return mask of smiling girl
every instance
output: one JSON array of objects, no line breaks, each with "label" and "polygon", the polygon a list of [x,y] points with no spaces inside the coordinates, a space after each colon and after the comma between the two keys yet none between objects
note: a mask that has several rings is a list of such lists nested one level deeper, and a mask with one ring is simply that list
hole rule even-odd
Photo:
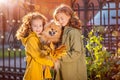
[{"label": "smiling girl", "polygon": [[[34,13],[29,13],[23,17],[22,24],[18,30],[17,29],[17,33],[16,35],[17,39],[22,41],[22,45],[23,44],[25,48],[26,58],[27,64],[26,69],[23,80],[40,80],[51,78],[51,76],[50,72],[49,67],[52,67],[53,65],[53,61],[45,57],[43,57],[43,54],[41,52],[41,47],[42,47],[39,37],[42,32],[44,28],[44,26],[46,23],[46,18],[41,14],[37,12],[32,12]],[[45,72],[45,74],[43,74],[43,66],[47,66]]]}]

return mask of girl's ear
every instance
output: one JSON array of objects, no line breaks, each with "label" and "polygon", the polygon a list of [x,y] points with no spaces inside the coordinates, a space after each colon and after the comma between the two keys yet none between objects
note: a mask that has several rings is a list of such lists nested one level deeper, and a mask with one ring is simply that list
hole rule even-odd
[{"label": "girl's ear", "polygon": [[68,17],[70,21],[71,16],[68,16]]}]

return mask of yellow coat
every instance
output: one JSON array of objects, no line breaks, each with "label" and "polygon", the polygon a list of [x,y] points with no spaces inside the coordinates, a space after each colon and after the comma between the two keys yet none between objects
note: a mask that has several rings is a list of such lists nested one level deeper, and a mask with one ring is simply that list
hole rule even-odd
[{"label": "yellow coat", "polygon": [[[44,64],[45,66],[49,66],[49,67],[53,66],[53,62],[52,61],[47,59],[48,58],[42,57],[40,57],[40,51],[41,53],[40,47],[41,49],[41,44],[39,39],[35,33],[31,32],[28,37],[24,38],[21,39],[22,43],[25,47],[26,57],[27,64],[26,69],[23,80],[43,80],[43,68]],[[47,71],[45,74],[45,78],[51,78],[51,75],[48,67],[47,67],[46,71]]]}]

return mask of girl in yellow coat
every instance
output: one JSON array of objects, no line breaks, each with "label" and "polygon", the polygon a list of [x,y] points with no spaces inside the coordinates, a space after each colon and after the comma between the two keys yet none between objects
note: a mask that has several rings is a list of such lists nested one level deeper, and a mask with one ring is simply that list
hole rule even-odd
[{"label": "girl in yellow coat", "polygon": [[[41,14],[37,12],[33,12],[35,13],[30,13],[26,15],[23,17],[23,21],[22,24],[18,30],[16,35],[18,39],[20,39],[25,47],[26,56],[27,64],[26,69],[23,80],[42,80],[47,78],[51,78],[51,76],[49,68],[53,66],[53,61],[50,59],[49,59],[46,57],[44,55],[41,51],[42,46],[40,41],[39,36],[43,30],[44,26],[46,22],[46,18]],[[43,74],[43,66],[46,66],[45,70],[45,74]]]}]

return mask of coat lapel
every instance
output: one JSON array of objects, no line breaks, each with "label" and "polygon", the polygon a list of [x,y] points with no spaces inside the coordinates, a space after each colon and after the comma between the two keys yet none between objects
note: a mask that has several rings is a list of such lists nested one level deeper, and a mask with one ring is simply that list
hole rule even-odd
[{"label": "coat lapel", "polygon": [[68,34],[71,29],[70,27],[65,27],[64,31],[63,32],[62,40],[62,44],[65,44],[66,40],[67,40]]}]

